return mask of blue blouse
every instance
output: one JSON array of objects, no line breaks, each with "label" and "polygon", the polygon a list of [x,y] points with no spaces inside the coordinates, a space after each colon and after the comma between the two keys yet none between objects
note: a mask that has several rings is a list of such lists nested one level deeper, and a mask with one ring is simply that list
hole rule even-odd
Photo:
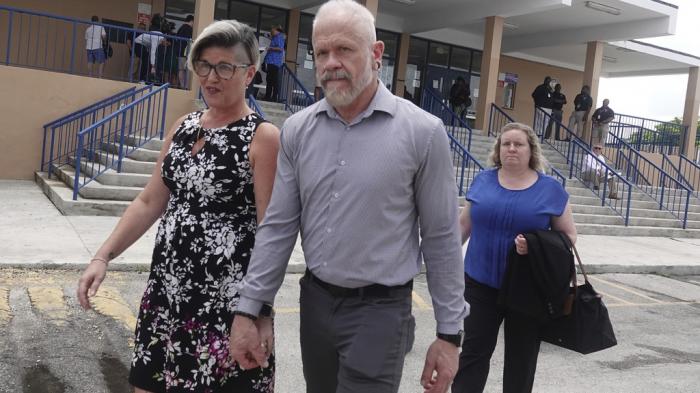
[{"label": "blue blouse", "polygon": [[471,202],[470,214],[472,226],[471,234],[465,258],[465,272],[473,279],[494,288],[500,288],[504,274],[508,252],[513,245],[515,237],[519,234],[540,229],[550,229],[552,216],[562,216],[568,200],[568,194],[558,181],[539,172],[537,181],[528,188],[521,190],[510,190],[501,186],[498,180],[498,169],[489,169],[482,172],[476,176],[465,198]]},{"label": "blue blouse", "polygon": [[[264,60],[265,63],[280,66],[284,63],[284,51],[272,51],[268,50]],[[275,36],[271,38],[271,41],[268,48],[280,48],[284,49],[285,43],[285,37],[283,33],[280,33]]]}]

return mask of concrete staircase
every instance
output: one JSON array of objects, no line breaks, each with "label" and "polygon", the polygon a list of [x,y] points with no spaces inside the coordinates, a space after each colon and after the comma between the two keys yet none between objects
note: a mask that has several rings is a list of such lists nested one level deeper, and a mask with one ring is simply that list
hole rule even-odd
[{"label": "concrete staircase", "polygon": [[[60,167],[51,179],[44,173],[37,172],[35,176],[37,182],[61,212],[66,215],[102,215],[119,216],[144,187],[149,180],[163,142],[155,138],[130,154],[123,161],[121,174],[111,168],[81,189],[77,201],[72,201],[72,187],[75,171],[71,166]],[[658,209],[658,203],[637,189],[632,191],[630,226],[624,226],[624,219],[608,206],[601,206],[601,200],[576,179],[568,179],[566,188],[570,196],[575,221],[580,234],[631,236],[687,237],[700,238],[700,199],[691,198],[687,228],[682,230],[680,221],[668,211]],[[485,166],[493,144],[493,139],[480,135],[476,129],[473,135],[471,153]],[[280,127],[289,115],[281,104],[258,101],[267,119]],[[101,169],[105,161],[107,151],[114,151],[117,147],[113,145],[104,145],[97,155],[96,162],[81,166],[81,173],[90,174]],[[546,146],[544,152],[551,165],[568,177],[568,167],[563,156]],[[139,141],[131,139],[126,142],[132,145]],[[472,180],[467,178],[466,185]]]},{"label": "concrete staircase", "polygon": [[[72,200],[72,187],[75,176],[75,167],[67,165],[55,170],[50,179],[47,172],[35,172],[35,179],[37,183],[62,214],[71,215],[120,216],[129,205],[143,189],[149,180],[154,169],[163,144],[162,140],[152,139],[140,148],[132,152],[123,160],[121,174],[113,169],[108,169],[97,178],[82,188],[76,201]],[[81,164],[80,174],[90,175],[97,173],[103,169],[108,156],[107,152],[115,153],[119,147],[115,144],[104,144],[96,154],[96,160],[88,164]],[[264,113],[267,120],[280,127],[289,115],[285,110],[283,104],[257,101]],[[133,138],[127,138],[127,145],[136,146],[140,141]]]},{"label": "concrete staircase", "polygon": [[[601,206],[601,199],[576,179],[568,179],[569,169],[564,156],[547,146],[543,146],[543,153],[551,165],[556,168],[567,178],[566,189],[569,194],[577,229],[580,234],[619,236],[647,236],[700,238],[700,200],[691,197],[691,203],[688,216],[687,229],[682,229],[682,224],[676,217],[666,210],[660,210],[657,202],[638,189],[632,189],[629,226],[624,226],[624,219],[608,206]],[[470,151],[484,166],[493,146],[494,138],[478,135],[479,131],[475,129],[472,139],[472,147]],[[617,203],[626,207],[626,200],[622,200]]]}]

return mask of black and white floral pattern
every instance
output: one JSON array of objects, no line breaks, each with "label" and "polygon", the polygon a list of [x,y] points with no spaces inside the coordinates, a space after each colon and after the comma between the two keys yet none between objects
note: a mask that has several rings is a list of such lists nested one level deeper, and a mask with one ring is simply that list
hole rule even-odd
[{"label": "black and white floral pattern", "polygon": [[[137,324],[130,382],[137,387],[157,392],[196,392],[207,393],[230,392],[272,392],[274,384],[274,357],[269,368],[243,371],[232,363],[228,355],[228,340],[233,311],[238,301],[238,285],[246,272],[254,241],[256,222],[252,174],[248,155],[250,143],[257,127],[263,120],[254,113],[225,127],[207,130],[200,125],[201,111],[187,116],[176,132],[162,167],[162,177],[171,193],[166,211],[161,218],[152,259],[151,271],[141,305]],[[199,135],[205,138],[204,147],[193,156],[191,151]]]}]

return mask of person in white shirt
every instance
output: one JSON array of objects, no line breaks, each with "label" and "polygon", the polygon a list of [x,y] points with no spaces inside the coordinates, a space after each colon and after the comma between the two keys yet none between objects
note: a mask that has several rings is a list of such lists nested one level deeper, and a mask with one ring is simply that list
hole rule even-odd
[{"label": "person in white shirt", "polygon": [[149,73],[155,75],[156,69],[156,53],[159,45],[164,39],[163,35],[158,31],[154,30],[154,26],[151,26],[151,31],[148,33],[144,33],[138,36],[134,40],[135,49],[134,47],[135,55],[140,58],[140,62],[139,79],[142,81],[150,81]]},{"label": "person in white shirt", "polygon": [[[91,77],[92,75],[93,64],[98,64],[98,77],[101,78],[103,73],[104,65],[106,58],[102,43],[105,38],[106,40],[106,33],[105,28],[99,25],[93,24],[87,28],[85,33],[87,56],[88,73]],[[94,22],[99,22],[99,16],[92,16],[91,21]]]},{"label": "person in white shirt", "polygon": [[589,186],[592,181],[594,190],[598,190],[602,180],[607,180],[607,185],[609,192],[609,198],[614,199],[618,199],[617,194],[617,190],[615,185],[614,178],[610,172],[605,170],[605,158],[602,152],[602,146],[596,143],[593,147],[593,153],[597,156],[594,158],[592,154],[587,154],[586,156],[582,173],[582,178],[585,184]]}]

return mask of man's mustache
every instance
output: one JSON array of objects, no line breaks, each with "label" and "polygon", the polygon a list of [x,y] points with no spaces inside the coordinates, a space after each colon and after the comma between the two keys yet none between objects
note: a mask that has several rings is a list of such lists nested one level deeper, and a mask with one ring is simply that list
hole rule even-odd
[{"label": "man's mustache", "polygon": [[325,82],[329,80],[338,80],[343,79],[352,80],[352,78],[350,74],[345,71],[341,70],[336,70],[338,71],[334,71],[324,72],[320,79],[321,79],[321,82]]}]

